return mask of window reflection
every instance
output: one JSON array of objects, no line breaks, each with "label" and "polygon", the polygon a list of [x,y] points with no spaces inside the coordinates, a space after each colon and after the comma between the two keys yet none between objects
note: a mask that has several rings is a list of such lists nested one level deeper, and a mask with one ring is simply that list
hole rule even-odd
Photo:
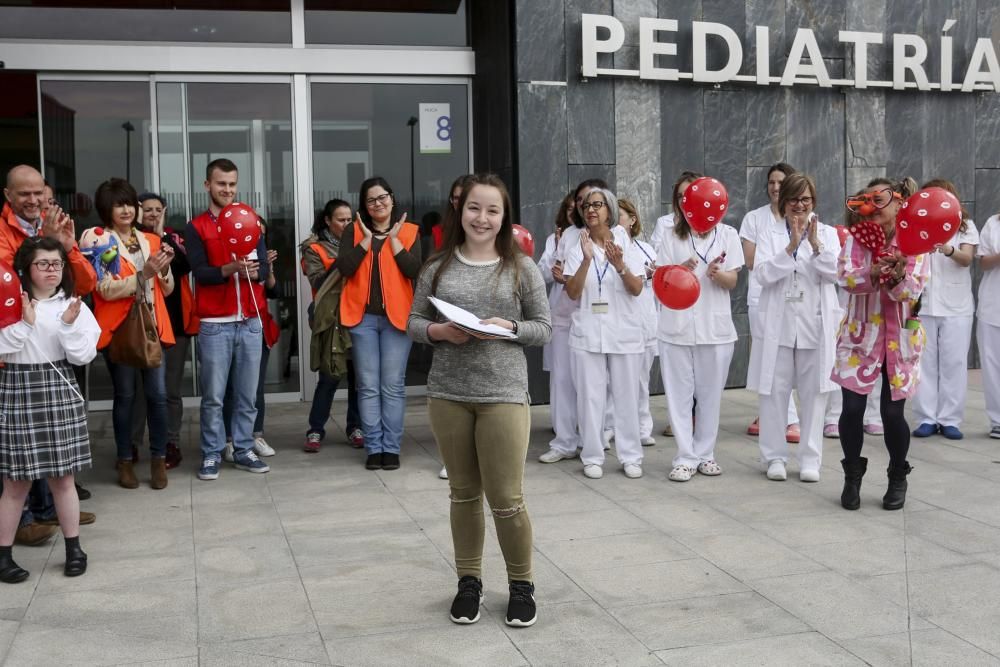
[{"label": "window reflection", "polygon": [[430,46],[468,46],[465,0],[305,0],[305,37],[308,44],[346,44]]}]

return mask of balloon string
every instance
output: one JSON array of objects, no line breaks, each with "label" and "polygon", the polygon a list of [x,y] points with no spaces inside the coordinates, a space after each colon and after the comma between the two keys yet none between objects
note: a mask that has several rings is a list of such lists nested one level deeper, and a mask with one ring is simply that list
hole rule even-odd
[{"label": "balloon string", "polygon": [[[263,334],[264,327],[264,323],[258,306],[256,301],[256,297],[252,288],[253,284],[248,267],[245,267],[245,271],[247,276],[248,283],[251,293],[251,298],[259,321],[261,325],[262,333]],[[265,341],[266,343],[266,336],[264,336]],[[270,346],[267,347],[270,349]]]},{"label": "balloon string", "polygon": [[86,400],[77,389],[63,374],[48,357],[41,348],[37,345],[33,339],[29,337],[26,340],[42,357],[53,369],[80,400],[86,405]]}]

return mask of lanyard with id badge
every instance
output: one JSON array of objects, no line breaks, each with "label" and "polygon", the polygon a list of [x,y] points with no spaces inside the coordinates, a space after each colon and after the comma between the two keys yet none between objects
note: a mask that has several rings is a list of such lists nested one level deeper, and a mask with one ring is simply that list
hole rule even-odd
[{"label": "lanyard with id badge", "polygon": [[[799,278],[797,268],[793,271],[791,283],[785,293],[785,298],[786,302],[797,303],[801,303],[804,299],[804,291],[799,283]],[[798,245],[792,253],[793,258],[797,263],[797,255],[802,243],[805,239],[805,235],[800,240]],[[789,238],[789,243],[791,240],[791,231],[789,223],[786,220],[786,228]]]},{"label": "lanyard with id badge", "polygon": [[602,293],[603,285],[603,280],[607,272],[610,265],[610,261],[606,259],[603,270],[598,269],[598,263],[595,256],[595,260],[593,263],[598,283],[598,300],[591,303],[591,313],[599,315],[608,314],[610,309],[607,301],[603,299]]}]

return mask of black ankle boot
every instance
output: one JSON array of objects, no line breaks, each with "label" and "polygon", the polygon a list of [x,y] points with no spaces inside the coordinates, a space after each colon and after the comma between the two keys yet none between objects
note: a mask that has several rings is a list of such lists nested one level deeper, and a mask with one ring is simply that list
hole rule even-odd
[{"label": "black ankle boot", "polygon": [[77,544],[72,546],[68,546],[66,550],[66,559],[64,567],[64,574],[68,577],[74,577],[79,576],[85,573],[87,569],[87,555]]},{"label": "black ankle boot", "polygon": [[904,507],[908,484],[906,478],[913,468],[905,461],[900,464],[890,464],[887,469],[888,483],[887,491],[883,499],[883,508],[886,510],[898,510]]},{"label": "black ankle boot", "polygon": [[845,480],[841,498],[842,507],[849,510],[857,510],[860,506],[860,490],[862,479],[867,469],[868,458],[860,457],[854,461],[849,461],[843,458],[841,461],[845,476]]},{"label": "black ankle boot", "polygon": [[29,572],[18,566],[11,556],[8,548],[7,552],[0,555],[0,582],[11,584],[23,582],[29,577]]}]

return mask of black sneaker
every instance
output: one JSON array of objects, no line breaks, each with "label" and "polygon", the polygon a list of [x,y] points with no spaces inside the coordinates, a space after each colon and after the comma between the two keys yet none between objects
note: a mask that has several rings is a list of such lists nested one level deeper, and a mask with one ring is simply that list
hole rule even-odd
[{"label": "black sneaker", "polygon": [[533,595],[534,587],[531,582],[523,581],[511,581],[509,585],[510,594],[505,622],[508,626],[517,627],[530,627],[537,621],[536,607]]},{"label": "black sneaker", "polygon": [[465,575],[458,581],[458,592],[453,601],[450,612],[450,617],[453,622],[459,624],[472,624],[480,620],[480,609],[484,596],[481,580],[470,575]]},{"label": "black sneaker", "polygon": [[382,468],[382,453],[377,453],[373,454],[369,454],[366,459],[365,466],[366,470],[377,470]]},{"label": "black sneaker", "polygon": [[387,453],[382,453],[382,470],[397,470],[400,466],[400,458],[399,454]]}]

